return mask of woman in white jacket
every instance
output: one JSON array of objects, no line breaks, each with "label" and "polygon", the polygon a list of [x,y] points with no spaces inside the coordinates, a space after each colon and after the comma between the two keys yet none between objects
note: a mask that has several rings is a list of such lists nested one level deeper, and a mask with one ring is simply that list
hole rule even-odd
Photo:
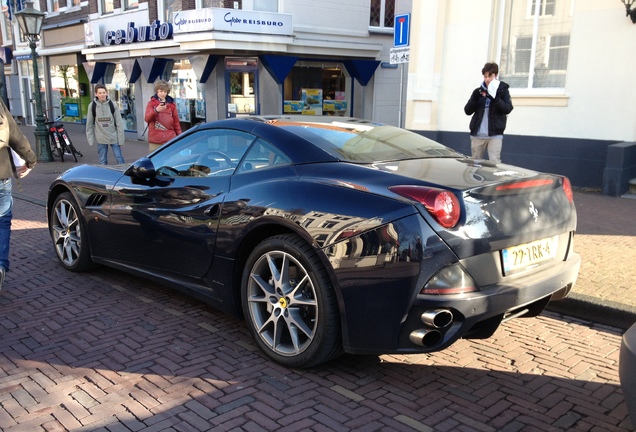
[{"label": "woman in white jacket", "polygon": [[98,153],[101,165],[107,165],[108,147],[110,145],[118,164],[125,164],[120,147],[125,143],[125,134],[124,127],[120,112],[116,105],[108,99],[108,93],[106,87],[102,84],[95,85],[95,99],[89,104],[86,122],[86,135],[90,146],[96,143],[98,147]]}]

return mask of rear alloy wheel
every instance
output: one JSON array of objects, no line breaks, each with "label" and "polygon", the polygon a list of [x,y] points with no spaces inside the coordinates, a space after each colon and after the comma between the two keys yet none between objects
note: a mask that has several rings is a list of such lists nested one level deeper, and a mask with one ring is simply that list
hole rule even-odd
[{"label": "rear alloy wheel", "polygon": [[288,234],[272,237],[259,244],[251,254],[246,264],[242,280],[242,299],[244,312],[248,326],[258,345],[270,358],[287,367],[296,368],[307,368],[334,358],[342,353],[339,316],[336,297],[327,273],[311,246],[295,235]]},{"label": "rear alloy wheel", "polygon": [[71,193],[66,192],[59,195],[54,202],[49,219],[49,228],[57,256],[64,267],[69,270],[79,272],[86,270],[93,266],[90,254],[88,242],[84,237],[85,233],[84,226],[79,207],[76,202]]}]

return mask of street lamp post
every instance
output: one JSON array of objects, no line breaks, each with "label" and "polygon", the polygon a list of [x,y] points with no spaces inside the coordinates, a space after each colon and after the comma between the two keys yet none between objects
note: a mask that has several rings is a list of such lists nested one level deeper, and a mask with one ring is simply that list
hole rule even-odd
[{"label": "street lamp post", "polygon": [[40,39],[40,35],[45,14],[37,10],[32,7],[32,1],[25,1],[25,7],[21,10],[15,13],[17,19],[22,33],[28,40],[32,55],[36,101],[35,133],[37,161],[52,162],[53,158],[48,140],[48,132],[45,123],[42,104],[41,87],[37,63],[36,42]]}]

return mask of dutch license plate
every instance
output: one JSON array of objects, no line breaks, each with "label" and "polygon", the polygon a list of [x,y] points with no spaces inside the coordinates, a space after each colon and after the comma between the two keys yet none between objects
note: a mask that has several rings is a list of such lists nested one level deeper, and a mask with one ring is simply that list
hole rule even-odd
[{"label": "dutch license plate", "polygon": [[504,275],[508,275],[512,273],[529,269],[534,267],[541,263],[554,259],[556,255],[558,235],[553,237],[539,240],[509,248],[502,250],[502,255]]}]

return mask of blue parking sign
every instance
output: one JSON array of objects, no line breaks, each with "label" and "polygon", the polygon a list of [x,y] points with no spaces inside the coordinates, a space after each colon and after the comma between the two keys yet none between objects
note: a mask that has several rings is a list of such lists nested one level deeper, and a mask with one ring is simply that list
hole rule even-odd
[{"label": "blue parking sign", "polygon": [[406,14],[396,15],[394,19],[394,47],[409,47],[410,19],[410,14]]}]

